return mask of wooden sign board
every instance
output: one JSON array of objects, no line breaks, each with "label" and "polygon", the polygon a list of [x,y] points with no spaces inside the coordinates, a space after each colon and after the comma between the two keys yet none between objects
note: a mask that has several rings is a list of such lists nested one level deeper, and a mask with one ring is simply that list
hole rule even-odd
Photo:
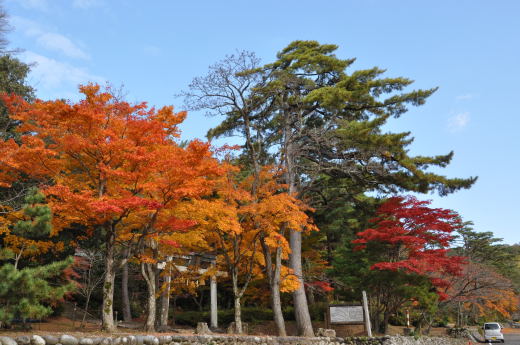
[{"label": "wooden sign board", "polygon": [[328,317],[330,324],[364,324],[364,315],[363,306],[343,305],[330,305],[328,309]]}]

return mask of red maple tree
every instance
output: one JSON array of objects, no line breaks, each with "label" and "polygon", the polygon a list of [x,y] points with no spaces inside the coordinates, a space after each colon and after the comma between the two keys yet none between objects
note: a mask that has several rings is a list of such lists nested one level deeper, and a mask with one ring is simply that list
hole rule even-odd
[{"label": "red maple tree", "polygon": [[[371,220],[374,226],[357,234],[358,238],[352,242],[356,244],[355,250],[364,250],[367,246],[376,245],[380,248],[382,261],[376,263],[371,266],[370,270],[379,270],[400,271],[429,277],[432,284],[438,288],[449,286],[448,277],[460,274],[465,258],[458,256],[449,255],[449,247],[453,232],[460,227],[460,219],[457,213],[451,210],[429,207],[431,201],[421,201],[411,196],[404,197],[399,196],[390,198],[381,205],[377,212],[377,217]],[[437,290],[441,299],[446,297],[442,291]]]}]

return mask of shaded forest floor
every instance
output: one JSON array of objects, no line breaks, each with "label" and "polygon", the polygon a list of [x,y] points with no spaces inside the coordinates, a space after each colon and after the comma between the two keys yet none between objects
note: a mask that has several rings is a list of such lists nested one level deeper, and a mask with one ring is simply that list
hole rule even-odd
[{"label": "shaded forest floor", "polygon": [[[74,321],[70,318],[63,316],[50,318],[42,323],[31,323],[32,330],[27,331],[16,329],[4,330],[0,331],[0,335],[17,336],[24,334],[69,334],[77,337],[86,336],[119,336],[145,333],[141,326],[143,323],[136,320],[130,324],[122,324],[126,327],[118,327],[117,332],[111,334],[101,331],[101,326],[99,321],[90,320],[82,326],[80,321]],[[276,335],[276,328],[274,322],[268,321],[250,325],[250,330],[249,334],[263,336]],[[362,326],[338,326],[333,328],[335,328],[338,336],[342,337],[351,336],[364,336],[365,334]],[[163,335],[184,334],[186,335],[194,334],[194,328],[186,326],[173,326],[171,332],[159,333],[148,333],[157,336]],[[403,335],[403,331],[404,327],[398,326],[389,326],[387,335]],[[430,336],[447,336],[447,328],[439,328],[431,328]],[[296,326],[294,321],[287,321],[286,326],[288,335],[296,335]],[[504,328],[502,332],[507,333],[520,334],[520,329]],[[321,328],[325,328],[324,322],[313,322],[314,329]]]}]

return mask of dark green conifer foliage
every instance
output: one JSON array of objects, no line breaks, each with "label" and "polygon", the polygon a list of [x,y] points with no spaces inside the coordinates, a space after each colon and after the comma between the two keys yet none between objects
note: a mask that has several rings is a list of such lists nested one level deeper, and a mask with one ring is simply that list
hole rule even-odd
[{"label": "dark green conifer foliage", "polygon": [[[34,98],[34,89],[27,84],[27,77],[31,67],[11,55],[7,54],[7,55],[0,56],[0,93],[15,94],[22,96],[27,101],[32,101]],[[11,138],[18,138],[17,133],[13,130],[18,126],[18,122],[10,119],[6,108],[0,100],[0,137],[4,140]]]},{"label": "dark green conifer foliage", "polygon": [[[15,264],[7,263],[0,267],[0,321],[6,324],[10,324],[12,320],[16,318],[24,321],[29,318],[40,319],[51,314],[52,310],[51,306],[59,300],[63,298],[66,293],[72,291],[74,287],[64,274],[64,270],[72,264],[72,258],[36,267],[30,267],[18,268],[19,257],[17,256]],[[25,198],[26,203],[23,208],[26,219],[16,223],[12,230],[17,235],[29,239],[42,239],[48,237],[51,230],[51,221],[52,217],[50,208],[44,204],[45,196],[33,187]],[[3,259],[9,259],[13,257],[8,248],[0,248]]]},{"label": "dark green conifer foliage", "polygon": [[456,246],[453,251],[458,255],[467,257],[469,261],[483,265],[488,267],[512,281],[517,291],[520,291],[520,247],[518,244],[514,245],[508,245],[502,242],[503,239],[495,237],[493,233],[489,231],[483,232],[479,232],[474,230],[472,222],[464,222],[462,228],[458,230],[459,234],[455,240]]},{"label": "dark green conifer foliage", "polygon": [[[469,188],[477,178],[450,178],[427,171],[431,167],[447,167],[453,156],[453,152],[437,156],[410,156],[408,149],[413,140],[409,132],[395,133],[385,132],[384,126],[390,118],[397,118],[408,111],[409,106],[421,106],[437,89],[404,91],[414,81],[401,77],[384,77],[385,70],[375,67],[370,69],[348,72],[348,68],[353,64],[354,59],[342,60],[333,55],[338,46],[327,44],[323,45],[313,41],[295,41],[279,53],[277,62],[264,66],[263,72],[268,80],[261,88],[266,98],[275,98],[279,110],[273,113],[272,124],[287,123],[293,128],[290,134],[296,161],[302,179],[301,184],[304,188],[319,180],[322,175],[353,180],[358,187],[363,186],[365,190],[378,190],[383,192],[412,191],[423,193],[437,191],[441,196],[463,188]],[[271,141],[280,143],[280,131],[272,131]]]},{"label": "dark green conifer foliage", "polygon": [[19,318],[25,320],[29,318],[40,319],[49,315],[52,313],[52,304],[63,298],[66,293],[72,290],[72,284],[68,283],[64,283],[56,286],[55,283],[63,274],[64,269],[72,264],[72,259],[66,259],[68,260],[56,262],[43,266],[31,268],[16,269],[13,264],[9,263],[0,267],[0,312],[0,321],[6,324],[10,324],[14,318]]},{"label": "dark green conifer foliage", "polygon": [[23,212],[27,219],[18,221],[13,228],[12,232],[16,235],[31,239],[41,239],[49,236],[52,228],[51,224],[52,216],[51,210],[49,206],[45,204],[45,197],[38,189],[33,187],[29,190],[27,195],[25,198],[25,204],[23,208]]}]

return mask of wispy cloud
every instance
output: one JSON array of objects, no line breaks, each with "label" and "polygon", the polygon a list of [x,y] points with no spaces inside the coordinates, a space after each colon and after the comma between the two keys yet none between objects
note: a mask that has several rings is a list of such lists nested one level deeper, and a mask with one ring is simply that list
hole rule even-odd
[{"label": "wispy cloud", "polygon": [[30,51],[24,51],[21,55],[23,61],[27,63],[34,63],[31,72],[31,76],[37,84],[42,86],[47,89],[54,89],[62,87],[76,86],[79,84],[83,84],[91,81],[93,82],[102,83],[106,80],[103,77],[91,74],[86,69],[77,67]]},{"label": "wispy cloud", "polygon": [[54,33],[43,33],[37,37],[37,42],[39,44],[47,49],[60,52],[67,56],[74,58],[83,59],[87,60],[90,59],[89,55],[87,54],[70,40],[66,37],[60,34]]},{"label": "wispy cloud", "polygon": [[469,124],[470,120],[470,113],[468,112],[463,112],[453,115],[448,121],[448,129],[452,132],[457,132],[463,129]]},{"label": "wispy cloud", "polygon": [[77,8],[86,9],[94,7],[98,7],[103,5],[103,1],[101,0],[74,0],[72,4],[73,4],[73,6]]},{"label": "wispy cloud", "polygon": [[475,98],[476,95],[471,93],[467,93],[463,94],[456,96],[456,100],[469,100]]},{"label": "wispy cloud", "polygon": [[71,40],[62,34],[45,30],[37,23],[28,19],[16,16],[13,16],[11,21],[15,27],[29,37],[33,37],[40,46],[51,51],[55,51],[72,58],[87,60],[91,57]]}]

